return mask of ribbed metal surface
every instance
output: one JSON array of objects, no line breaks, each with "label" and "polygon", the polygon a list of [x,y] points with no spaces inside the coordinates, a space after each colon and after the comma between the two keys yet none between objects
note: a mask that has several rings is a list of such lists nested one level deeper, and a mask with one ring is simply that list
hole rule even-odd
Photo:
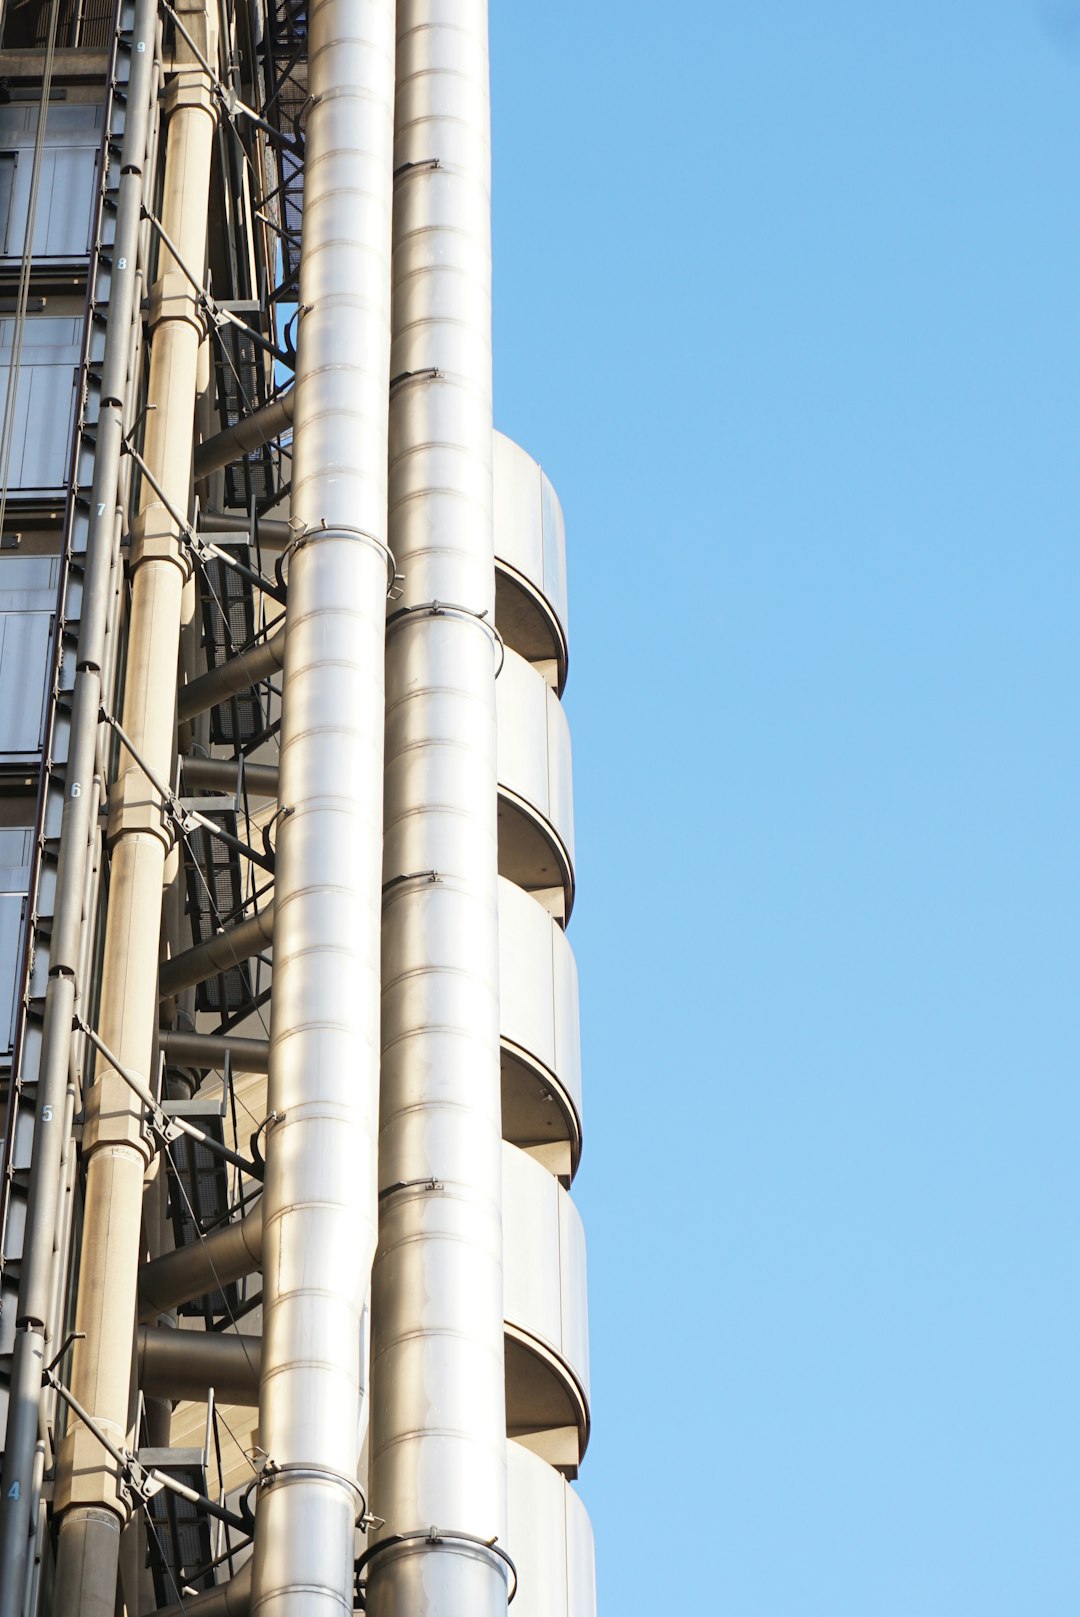
[{"label": "ribbed metal surface", "polygon": [[[505,1414],[503,1396],[495,728],[496,647],[486,623],[493,609],[489,153],[487,10],[482,0],[402,0],[399,4],[391,433],[391,536],[405,591],[389,630],[387,670],[383,1082],[380,1178],[384,1193],[373,1295],[372,1497],[389,1534],[425,1534],[380,1552],[370,1564],[367,1605],[374,1617],[459,1612],[491,1617],[507,1608],[506,1567],[495,1555],[453,1534],[505,1537]],[[435,1542],[425,1535],[432,1523],[445,1535]]]},{"label": "ribbed metal surface", "polygon": [[264,1210],[263,1368],[260,1395],[260,1441],[270,1460],[258,1503],[252,1609],[265,1617],[351,1613],[361,1411],[361,1321],[376,1238],[383,649],[387,571],[385,552],[393,66],[393,6],[389,0],[322,0],[310,7],[309,80],[312,99],[306,118],[306,175],[300,295],[303,308],[295,389],[293,515],[306,534],[289,562],[280,761],[280,801],[288,811],[278,833],[271,1035]]}]

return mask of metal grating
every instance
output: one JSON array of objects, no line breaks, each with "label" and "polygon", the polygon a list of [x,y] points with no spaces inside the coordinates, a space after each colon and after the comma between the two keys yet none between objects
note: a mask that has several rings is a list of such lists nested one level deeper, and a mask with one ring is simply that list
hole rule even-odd
[{"label": "metal grating", "polygon": [[[226,564],[215,559],[207,563],[201,583],[205,648],[209,668],[217,667],[249,643],[254,636],[255,616],[251,583]],[[265,722],[262,701],[255,688],[232,697],[211,711],[210,738],[213,743],[239,748],[264,731]],[[250,547],[240,546],[234,551],[239,561],[251,567]]]},{"label": "metal grating", "polygon": [[[227,922],[238,917],[242,906],[242,889],[238,854],[227,843],[202,827],[198,827],[189,836],[190,856],[187,863],[188,910],[194,942],[201,943],[218,933]],[[224,1014],[241,1009],[252,1001],[251,969],[246,961],[241,961],[199,984],[196,991],[196,1009]],[[221,815],[223,829],[234,837],[238,829],[235,814]]]},{"label": "metal grating", "polygon": [[[214,1588],[213,1555],[210,1519],[198,1506],[166,1488],[157,1493],[147,1502],[148,1548],[157,1606],[173,1608],[190,1593]],[[140,1449],[137,1454],[140,1461],[170,1475],[187,1487],[205,1496],[207,1487],[205,1459],[201,1452],[192,1450]]]},{"label": "metal grating", "polygon": [[[265,400],[266,358],[252,338],[235,325],[225,325],[218,330],[219,341],[215,349],[218,378],[218,412],[223,430],[257,410]],[[249,510],[253,499],[258,502],[272,501],[275,492],[274,465],[270,448],[264,446],[225,468],[224,504],[226,508]]]},{"label": "metal grating", "polygon": [[[267,116],[290,141],[302,140],[301,116],[308,100],[307,39],[308,20],[306,0],[279,0],[268,9],[268,91]],[[282,281],[287,284],[297,276],[299,268],[299,249],[303,204],[303,154],[277,145],[276,150],[279,186],[278,219],[287,236],[282,238]]]},{"label": "metal grating", "polygon": [[[169,1155],[168,1212],[177,1248],[190,1245],[225,1218],[230,1206],[227,1165],[205,1147],[182,1135],[171,1143]],[[235,1283],[179,1306],[178,1313],[190,1317],[202,1317],[209,1327],[221,1315],[235,1316],[239,1303],[239,1292]],[[221,1116],[200,1114],[197,1124],[209,1135],[223,1142]]]}]

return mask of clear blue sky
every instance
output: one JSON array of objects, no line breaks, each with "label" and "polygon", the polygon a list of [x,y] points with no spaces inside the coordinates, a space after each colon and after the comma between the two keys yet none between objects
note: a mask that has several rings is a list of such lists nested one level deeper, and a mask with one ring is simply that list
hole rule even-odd
[{"label": "clear blue sky", "polygon": [[721,0],[680,5],[493,0],[497,420],[549,469],[570,527],[571,665],[580,897],[571,932],[582,974],[586,1153],[576,1190],[590,1238],[595,1432],[579,1484],[596,1523],[603,1617],[650,1612],[752,1617],[1073,1617],[1080,1608],[1080,1413],[1077,753],[1080,485],[1080,6],[1064,0]]}]

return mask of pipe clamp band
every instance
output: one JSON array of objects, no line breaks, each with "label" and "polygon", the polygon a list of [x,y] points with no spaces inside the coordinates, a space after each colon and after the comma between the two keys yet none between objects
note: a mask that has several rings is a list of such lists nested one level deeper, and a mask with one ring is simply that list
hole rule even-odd
[{"label": "pipe clamp band", "polygon": [[289,525],[294,527],[294,536],[288,543],[275,564],[275,571],[278,582],[284,589],[286,582],[286,566],[294,552],[306,545],[328,538],[344,538],[363,541],[385,558],[388,574],[387,594],[391,590],[397,577],[396,562],[389,546],[375,535],[358,527],[338,524],[331,526],[323,519],[318,527],[310,528],[297,519],[292,519]]},{"label": "pipe clamp band", "polygon": [[388,632],[412,615],[441,616],[452,616],[475,621],[485,630],[500,654],[495,674],[496,679],[500,675],[505,664],[506,649],[504,639],[494,623],[489,620],[487,609],[478,611],[462,604],[435,599],[401,608],[388,618],[386,626]]},{"label": "pipe clamp band", "polygon": [[409,1542],[423,1541],[432,1546],[446,1542],[463,1544],[486,1552],[503,1563],[509,1571],[512,1580],[507,1599],[508,1606],[513,1600],[518,1590],[518,1574],[516,1565],[510,1556],[493,1538],[487,1539],[466,1532],[440,1529],[434,1525],[428,1528],[392,1534],[373,1545],[357,1560],[356,1571],[358,1580],[362,1571],[381,1553]]},{"label": "pipe clamp band", "polygon": [[364,1493],[357,1480],[346,1473],[330,1468],[303,1462],[296,1462],[279,1464],[269,1457],[264,1463],[257,1480],[257,1487],[261,1490],[268,1489],[281,1480],[312,1480],[329,1481],[352,1492],[359,1502],[357,1521],[367,1514],[367,1503]]}]

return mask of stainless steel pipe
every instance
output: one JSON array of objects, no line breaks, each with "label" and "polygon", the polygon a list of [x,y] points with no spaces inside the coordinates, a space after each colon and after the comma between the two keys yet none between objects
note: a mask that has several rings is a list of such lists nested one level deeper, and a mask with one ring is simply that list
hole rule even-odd
[{"label": "stainless steel pipe", "polygon": [[226,1225],[197,1241],[161,1255],[143,1266],[138,1275],[138,1318],[145,1323],[150,1323],[184,1303],[241,1279],[259,1268],[262,1258],[263,1211],[261,1201],[242,1219]]},{"label": "stainless steel pipe", "polygon": [[267,1040],[179,1031],[164,1028],[159,1030],[159,1044],[169,1064],[173,1066],[203,1068],[209,1067],[220,1068],[228,1058],[234,1073],[265,1073],[268,1067],[269,1045]]},{"label": "stainless steel pipe", "polygon": [[390,1535],[418,1533],[371,1559],[366,1600],[371,1617],[506,1614],[506,1567],[481,1541],[506,1536],[506,1434],[504,1402],[495,713],[496,647],[490,625],[494,605],[487,8],[483,0],[399,0],[396,122],[390,495],[391,541],[404,580],[401,607],[388,624],[383,1038],[380,1242],[373,1280],[372,1445],[371,1498]]},{"label": "stainless steel pipe", "polygon": [[181,760],[184,788],[218,791],[234,795],[241,787],[249,796],[261,798],[276,798],[279,784],[279,771],[275,765],[254,764],[243,761],[242,772],[235,760],[184,755]]},{"label": "stainless steel pipe", "polygon": [[[245,534],[250,532],[250,520],[247,516],[231,512],[203,510],[201,520],[200,530],[208,535],[224,533],[231,534]],[[258,527],[260,538],[268,544],[287,544],[295,535],[285,519],[259,518]]]},{"label": "stainless steel pipe", "polygon": [[262,1346],[261,1337],[143,1325],[138,1329],[137,1358],[140,1388],[146,1396],[170,1400],[206,1401],[211,1388],[217,1399],[234,1404],[257,1405]]},{"label": "stainless steel pipe", "polygon": [[188,720],[235,695],[245,692],[256,684],[281,670],[285,649],[285,635],[280,631],[274,635],[192,680],[180,690],[178,712],[181,721]]},{"label": "stainless steel pipe", "polygon": [[184,1599],[182,1605],[168,1607],[159,1611],[155,1617],[247,1617],[250,1610],[252,1564],[250,1560],[241,1567],[230,1581],[214,1589]]},{"label": "stainless steel pipe", "polygon": [[376,1237],[376,1147],[378,1108],[384,635],[388,560],[386,548],[394,33],[394,0],[313,0],[308,12],[309,70],[293,450],[292,518],[306,530],[289,563],[280,755],[280,799],[291,810],[281,823],[276,857],[273,985],[268,1106],[278,1120],[267,1131],[264,1194],[264,1351],[259,1439],[269,1458],[257,1504],[252,1609],[263,1617],[344,1617],[352,1612],[357,1475],[361,1437],[362,1321]]},{"label": "stainless steel pipe", "polygon": [[293,417],[293,395],[291,390],[200,444],[194,454],[194,476],[199,480],[269,443],[291,428]]},{"label": "stainless steel pipe", "polygon": [[159,995],[164,999],[217,974],[228,970],[259,953],[270,944],[273,933],[273,906],[268,904],[245,920],[182,952],[162,964],[159,976]]}]

